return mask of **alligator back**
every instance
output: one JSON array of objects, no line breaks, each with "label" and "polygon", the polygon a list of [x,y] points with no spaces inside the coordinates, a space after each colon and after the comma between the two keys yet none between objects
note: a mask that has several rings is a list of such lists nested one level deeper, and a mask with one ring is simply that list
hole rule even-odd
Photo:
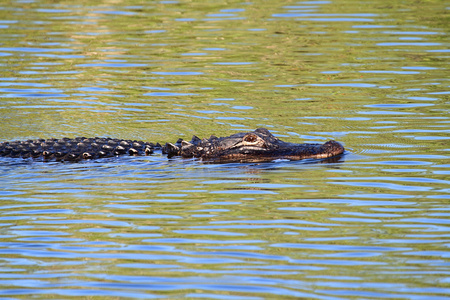
[{"label": "alligator back", "polygon": [[6,142],[0,143],[0,156],[9,157],[36,158],[40,158],[44,160],[73,161],[77,161],[85,159],[93,159],[127,154],[130,155],[150,155],[156,147],[160,147],[158,143],[155,145],[147,142],[107,138],[94,138],[76,137],[78,138],[44,139],[38,139],[34,140]]}]

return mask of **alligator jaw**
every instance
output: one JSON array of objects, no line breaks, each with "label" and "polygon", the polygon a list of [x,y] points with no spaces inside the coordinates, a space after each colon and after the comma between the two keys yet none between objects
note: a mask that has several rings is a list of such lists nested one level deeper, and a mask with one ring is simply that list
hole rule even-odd
[{"label": "alligator jaw", "polygon": [[242,148],[235,152],[215,157],[204,157],[203,160],[207,161],[224,163],[231,162],[267,162],[277,160],[287,160],[294,161],[306,159],[326,159],[338,157],[345,151],[343,146],[337,142],[332,140],[322,144],[295,144],[289,143],[289,147],[282,147],[272,150],[268,149],[246,148]]}]

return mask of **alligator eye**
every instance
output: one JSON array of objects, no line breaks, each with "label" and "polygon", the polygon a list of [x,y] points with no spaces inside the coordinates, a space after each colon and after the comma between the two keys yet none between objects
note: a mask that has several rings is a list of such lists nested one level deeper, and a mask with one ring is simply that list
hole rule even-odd
[{"label": "alligator eye", "polygon": [[243,141],[246,142],[251,143],[255,143],[257,141],[258,137],[256,135],[252,134],[246,134],[248,135],[244,136]]}]

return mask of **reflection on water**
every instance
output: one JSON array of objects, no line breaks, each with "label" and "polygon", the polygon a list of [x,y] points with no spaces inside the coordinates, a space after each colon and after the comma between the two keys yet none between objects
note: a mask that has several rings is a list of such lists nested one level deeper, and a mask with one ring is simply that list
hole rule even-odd
[{"label": "reflection on water", "polygon": [[1,140],[74,136],[108,136],[160,142],[175,141],[178,137],[224,135],[265,126],[285,140],[295,142],[323,142],[331,138],[344,143],[348,152],[338,160],[232,164],[206,164],[194,160],[168,159],[161,155],[115,158],[71,164],[0,158],[0,230],[1,296],[13,298],[35,297],[98,297],[251,299],[274,298],[308,298],[331,299],[366,298],[445,299],[449,294],[449,137],[447,60],[448,52],[446,9],[441,1],[405,3],[343,1],[271,2],[134,2],[52,2],[44,1],[17,1],[0,7],[0,56]]}]

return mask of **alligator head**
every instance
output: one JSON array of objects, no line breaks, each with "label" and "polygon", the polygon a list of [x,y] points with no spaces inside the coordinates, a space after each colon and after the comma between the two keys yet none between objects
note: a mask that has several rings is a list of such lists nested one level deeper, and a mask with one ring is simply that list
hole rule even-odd
[{"label": "alligator head", "polygon": [[208,139],[200,139],[194,135],[190,142],[180,139],[175,144],[167,143],[162,150],[169,155],[167,157],[180,156],[187,158],[201,158],[202,160],[220,162],[255,162],[270,161],[278,159],[298,160],[312,158],[327,158],[339,155],[344,152],[344,147],[337,142],[332,140],[322,144],[300,144],[285,142],[275,137],[266,128],[260,128],[251,132],[241,133],[237,133],[227,137],[219,137],[212,136]]}]

